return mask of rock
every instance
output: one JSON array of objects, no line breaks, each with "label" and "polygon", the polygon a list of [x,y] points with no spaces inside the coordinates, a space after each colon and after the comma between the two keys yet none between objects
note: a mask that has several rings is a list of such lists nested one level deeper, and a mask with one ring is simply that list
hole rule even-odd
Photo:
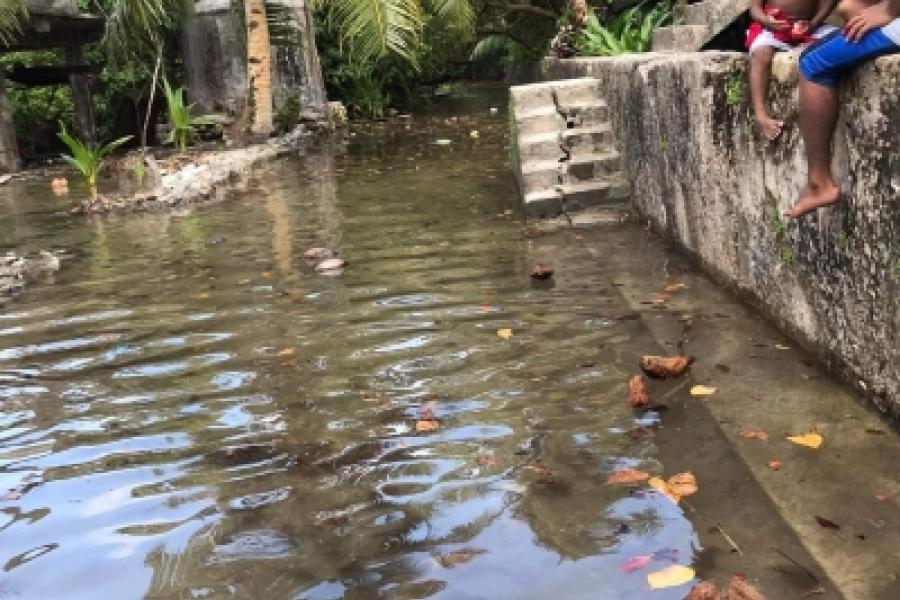
[{"label": "rock", "polygon": [[336,257],[337,253],[328,248],[320,247],[313,247],[304,252],[304,259],[318,261]]},{"label": "rock", "polygon": [[640,375],[635,375],[629,380],[628,387],[628,401],[631,406],[635,408],[642,408],[648,406],[650,403],[650,398],[643,380]]},{"label": "rock", "polygon": [[335,271],[343,269],[347,263],[343,259],[337,258],[328,258],[323,260],[322,260],[316,264],[315,269],[318,272],[322,272]]},{"label": "rock", "polygon": [[530,277],[537,280],[546,280],[551,278],[554,272],[552,266],[547,265],[540,263],[538,263],[531,268],[530,273]]}]

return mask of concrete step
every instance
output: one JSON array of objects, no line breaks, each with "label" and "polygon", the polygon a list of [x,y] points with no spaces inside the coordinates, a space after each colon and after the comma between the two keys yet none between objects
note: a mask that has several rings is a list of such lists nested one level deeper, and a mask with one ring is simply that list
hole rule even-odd
[{"label": "concrete step", "polygon": [[519,135],[528,135],[554,132],[558,132],[566,128],[566,122],[556,109],[555,105],[547,105],[525,112],[517,112],[515,116],[515,124]]},{"label": "concrete step", "polygon": [[712,29],[710,37],[718,33],[749,8],[746,0],[705,0],[698,3],[690,4],[685,7],[685,25],[703,25]]},{"label": "concrete step", "polygon": [[574,158],[580,155],[589,155],[614,151],[614,142],[611,127],[607,124],[594,126],[570,129],[563,132],[561,136],[562,145],[568,149]]},{"label": "concrete step", "polygon": [[550,83],[539,83],[519,86],[514,86],[510,89],[511,99],[516,113],[525,113],[542,109],[548,106],[555,106],[555,102],[552,88]]},{"label": "concrete step", "polygon": [[564,116],[566,122],[569,126],[580,127],[593,126],[605,124],[609,122],[610,116],[609,109],[605,101],[595,99],[578,105],[558,109]]},{"label": "concrete step", "polygon": [[557,158],[553,160],[531,161],[522,165],[521,174],[525,194],[538,190],[553,189],[561,183],[561,178],[565,169],[565,163],[561,163]]},{"label": "concrete step", "polygon": [[553,87],[556,105],[562,112],[584,105],[588,105],[597,102],[601,95],[601,85],[598,79],[585,78],[583,79],[572,79],[553,82]]},{"label": "concrete step", "polygon": [[575,212],[602,205],[625,203],[630,194],[630,189],[626,181],[620,176],[611,176],[593,181],[562,185],[558,188],[562,195],[563,205],[567,213]]},{"label": "concrete step", "polygon": [[541,219],[553,218],[561,214],[563,210],[563,199],[562,192],[556,189],[551,189],[547,190],[542,190],[529,193],[524,196],[524,202],[526,215],[530,218]]},{"label": "concrete step", "polygon": [[711,38],[709,26],[704,25],[678,25],[658,28],[653,35],[653,50],[657,52],[691,52],[700,50],[705,43]]},{"label": "concrete step", "polygon": [[556,171],[561,171],[562,183],[575,183],[589,181],[599,178],[606,177],[620,172],[622,167],[621,156],[618,152],[612,151],[602,153],[574,156],[571,160],[563,162]]},{"label": "concrete step", "polygon": [[560,133],[557,131],[553,132],[539,133],[519,136],[518,146],[520,163],[523,164],[534,161],[552,160],[561,158],[564,155],[560,148]]}]

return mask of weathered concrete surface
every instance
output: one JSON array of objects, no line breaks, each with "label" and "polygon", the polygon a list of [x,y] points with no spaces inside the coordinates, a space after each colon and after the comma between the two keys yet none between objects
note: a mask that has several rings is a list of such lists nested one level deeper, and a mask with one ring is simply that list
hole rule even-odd
[{"label": "weathered concrete surface", "polygon": [[15,128],[13,120],[11,107],[6,92],[6,79],[0,71],[0,173],[7,173],[19,171],[20,163]]},{"label": "weathered concrete surface", "polygon": [[8,252],[0,257],[0,304],[13,295],[20,291],[31,281],[53,273],[59,269],[60,263],[58,256],[46,251],[42,251],[32,256],[20,256],[14,253]]},{"label": "weathered concrete surface", "polygon": [[100,197],[94,200],[84,199],[74,211],[88,214],[127,213],[165,211],[218,201],[228,197],[232,193],[246,188],[253,170],[257,165],[298,149],[304,140],[310,138],[312,134],[300,126],[292,133],[263,143],[232,150],[216,151],[186,155],[183,160],[175,161],[169,169],[162,165],[152,175],[153,189],[136,195],[128,194],[117,197]]},{"label": "weathered concrete surface", "polygon": [[704,47],[707,43],[748,9],[748,3],[744,0],[705,0],[684,6],[683,23],[659,28],[653,34],[653,50],[660,52],[697,51]]},{"label": "weathered concrete surface", "polygon": [[896,203],[900,180],[900,156],[895,152],[900,121],[900,57],[884,57],[860,69],[845,84],[834,162],[847,201],[797,222],[783,223],[778,215],[794,202],[805,177],[805,165],[797,125],[795,56],[780,55],[775,62],[772,95],[773,113],[786,120],[786,130],[777,144],[770,145],[753,129],[747,104],[745,55],[729,53],[631,55],[612,59],[546,60],[544,69],[547,80],[592,76],[602,81],[636,209],[656,230],[695,257],[706,270],[753,302],[759,309],[862,391],[881,412],[900,418],[900,218]]}]

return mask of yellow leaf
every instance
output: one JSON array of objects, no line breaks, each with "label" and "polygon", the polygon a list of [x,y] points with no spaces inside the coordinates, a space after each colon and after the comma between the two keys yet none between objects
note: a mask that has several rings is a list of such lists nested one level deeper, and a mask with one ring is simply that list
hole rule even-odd
[{"label": "yellow leaf", "polygon": [[717,388],[709,386],[700,385],[696,385],[691,388],[690,392],[692,396],[711,396],[717,392]]},{"label": "yellow leaf", "polygon": [[647,580],[651,588],[655,589],[673,587],[685,584],[693,580],[695,576],[695,571],[690,567],[679,565],[673,565],[660,571],[647,574]]},{"label": "yellow leaf", "polygon": [[508,339],[512,337],[513,336],[513,332],[511,329],[507,328],[503,328],[498,330],[497,329],[497,334],[500,338],[504,339]]},{"label": "yellow leaf", "polygon": [[824,440],[822,436],[815,432],[809,432],[801,435],[787,437],[788,440],[795,444],[805,446],[810,448],[817,449],[821,446]]}]

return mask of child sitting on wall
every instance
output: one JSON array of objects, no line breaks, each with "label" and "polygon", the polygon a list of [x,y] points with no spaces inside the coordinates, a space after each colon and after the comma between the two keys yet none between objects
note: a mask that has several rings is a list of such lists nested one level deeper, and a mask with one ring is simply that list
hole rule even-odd
[{"label": "child sitting on wall", "polygon": [[750,54],[750,84],[751,102],[755,120],[768,140],[775,140],[781,133],[785,123],[770,116],[766,102],[772,61],[776,51],[786,51],[795,46],[819,39],[834,31],[834,27],[823,24],[835,7],[837,0],[769,0],[764,5],[764,0],[750,0],[750,16],[753,21],[747,32],[746,45]]}]

